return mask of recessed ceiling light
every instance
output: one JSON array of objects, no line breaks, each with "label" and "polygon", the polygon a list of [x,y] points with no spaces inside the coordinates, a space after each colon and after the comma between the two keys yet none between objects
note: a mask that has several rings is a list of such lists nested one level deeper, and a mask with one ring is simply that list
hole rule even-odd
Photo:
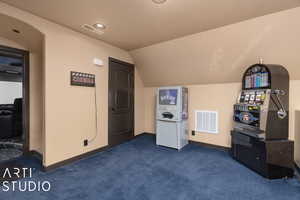
[{"label": "recessed ceiling light", "polygon": [[102,30],[106,28],[107,27],[103,24],[97,23],[93,25],[94,27],[98,29],[102,29]]},{"label": "recessed ceiling light", "polygon": [[167,0],[152,0],[154,3],[159,4],[165,3]]},{"label": "recessed ceiling light", "polygon": [[85,24],[84,24],[80,27],[87,31],[89,31],[95,33],[99,35],[102,35],[104,33],[103,29],[97,28],[93,25]]}]

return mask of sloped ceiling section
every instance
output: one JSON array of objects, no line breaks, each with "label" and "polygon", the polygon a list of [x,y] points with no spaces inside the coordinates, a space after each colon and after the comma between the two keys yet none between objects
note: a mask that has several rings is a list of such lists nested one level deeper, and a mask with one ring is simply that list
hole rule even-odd
[{"label": "sloped ceiling section", "polygon": [[289,71],[291,79],[300,79],[300,44],[299,40],[300,32],[300,8],[296,8],[285,11],[261,17],[235,24],[185,37],[143,48],[131,51],[131,54],[146,86],[182,85],[197,84],[240,82],[244,71],[247,67],[258,62],[261,57],[265,63],[281,64],[285,66]]},{"label": "sloped ceiling section", "polygon": [[[212,29],[237,22],[295,7],[300,6],[300,0],[169,0],[164,4],[155,4],[150,0],[51,0],[0,0],[4,2],[73,29],[109,43],[124,49],[130,50],[148,46],[153,44]],[[104,35],[97,35],[87,32],[80,28],[82,24],[92,24],[97,22],[103,23],[107,25]]]}]

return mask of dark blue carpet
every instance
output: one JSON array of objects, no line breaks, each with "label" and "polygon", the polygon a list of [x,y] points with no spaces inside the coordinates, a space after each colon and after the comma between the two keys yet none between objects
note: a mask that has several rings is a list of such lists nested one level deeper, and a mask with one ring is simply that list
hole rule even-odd
[{"label": "dark blue carpet", "polygon": [[297,179],[268,180],[263,178],[231,159],[227,153],[212,149],[201,147],[192,143],[179,152],[175,150],[162,147],[156,147],[153,136],[141,136],[131,141],[123,144],[61,168],[45,173],[38,170],[34,172],[34,180],[46,181],[51,181],[52,187],[51,192],[0,192],[0,199],[11,200],[25,199],[36,200],[86,199],[93,200],[171,200],[192,200],[196,199],[205,200],[300,200],[300,184]]}]

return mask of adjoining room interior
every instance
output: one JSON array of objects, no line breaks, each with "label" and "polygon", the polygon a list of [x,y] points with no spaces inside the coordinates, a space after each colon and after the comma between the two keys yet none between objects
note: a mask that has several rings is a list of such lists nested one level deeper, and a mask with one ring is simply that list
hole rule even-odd
[{"label": "adjoining room interior", "polygon": [[[1,28],[0,33],[0,89],[1,93],[0,110],[0,148],[1,156],[0,163],[5,166],[1,168],[1,173],[6,166],[14,165],[16,159],[22,159],[26,162],[31,159],[26,156],[30,154],[38,158],[38,162],[42,162],[43,156],[43,131],[43,65],[43,35],[37,30],[31,26],[21,21],[9,16],[1,14],[0,19]],[[18,164],[19,169],[26,166],[22,164]]]},{"label": "adjoining room interior", "polygon": [[1,131],[0,140],[0,162],[12,159],[22,155],[23,151],[23,145],[25,142],[25,132],[23,129],[23,72],[25,68],[25,60],[23,54],[10,51],[13,49],[6,48],[2,46],[0,53],[0,91],[1,95],[0,100],[0,127]]},{"label": "adjoining room interior", "polygon": [[189,199],[231,200],[235,199],[300,200],[300,59],[299,55],[300,49],[300,0],[255,0],[251,1],[231,0],[221,2],[216,0],[192,1],[172,0],[96,0],[84,2],[79,0],[54,0],[36,1],[0,0],[0,183],[1,199],[101,199],[105,200],[122,199],[126,200]]}]

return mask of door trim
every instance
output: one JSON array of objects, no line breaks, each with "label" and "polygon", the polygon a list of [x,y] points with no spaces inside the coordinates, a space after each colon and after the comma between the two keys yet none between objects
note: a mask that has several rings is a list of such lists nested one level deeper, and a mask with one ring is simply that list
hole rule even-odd
[{"label": "door trim", "polygon": [[30,103],[29,105],[30,97],[29,99],[30,93],[30,82],[29,84],[30,78],[30,72],[29,68],[30,63],[29,58],[29,51],[24,50],[10,47],[6,46],[0,45],[0,52],[5,52],[11,54],[16,54],[20,55],[21,54],[23,56],[24,64],[23,78],[22,82],[23,98],[23,103],[22,107],[23,111],[23,129],[25,137],[24,141],[23,142],[23,154],[28,154],[30,151],[29,146],[30,148],[30,142],[29,138],[30,138],[29,134],[30,124]]},{"label": "door trim", "polygon": [[109,127],[110,113],[110,83],[110,65],[112,62],[121,64],[122,65],[129,66],[127,67],[132,67],[133,71],[133,101],[132,99],[133,107],[133,121],[132,123],[133,131],[130,139],[134,138],[135,134],[135,65],[127,62],[123,61],[110,57],[109,56],[108,69],[108,89],[108,134],[108,146],[113,146],[109,144],[109,133],[110,125]]}]

